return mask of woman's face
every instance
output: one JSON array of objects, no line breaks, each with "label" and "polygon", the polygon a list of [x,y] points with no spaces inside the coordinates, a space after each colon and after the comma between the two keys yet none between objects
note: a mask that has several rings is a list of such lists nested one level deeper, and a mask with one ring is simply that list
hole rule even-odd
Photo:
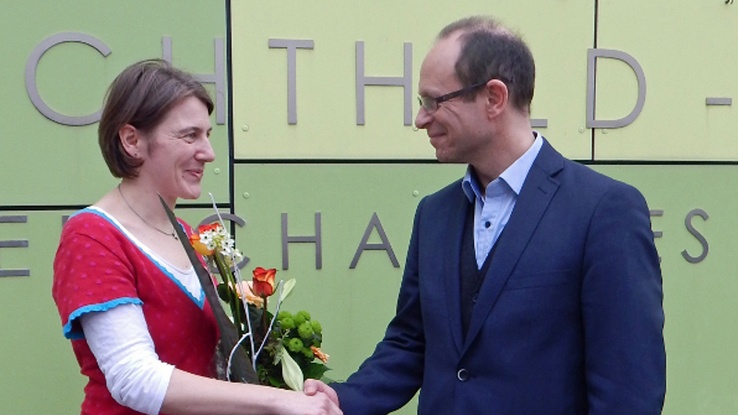
[{"label": "woman's face", "polygon": [[175,202],[177,198],[192,199],[199,198],[201,191],[201,182],[205,164],[216,159],[209,138],[211,127],[207,108],[197,97],[188,97],[172,108],[159,125],[143,137],[142,144],[146,148],[142,149],[145,159],[139,170],[139,179],[148,183],[168,202]]}]

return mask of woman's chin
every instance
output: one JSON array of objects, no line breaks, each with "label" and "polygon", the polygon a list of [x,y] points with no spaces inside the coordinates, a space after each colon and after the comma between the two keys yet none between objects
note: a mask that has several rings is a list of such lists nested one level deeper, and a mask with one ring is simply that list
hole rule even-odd
[{"label": "woman's chin", "polygon": [[201,188],[199,187],[196,188],[192,187],[194,188],[189,188],[185,189],[177,196],[179,199],[190,200],[194,200],[199,198],[201,194]]}]

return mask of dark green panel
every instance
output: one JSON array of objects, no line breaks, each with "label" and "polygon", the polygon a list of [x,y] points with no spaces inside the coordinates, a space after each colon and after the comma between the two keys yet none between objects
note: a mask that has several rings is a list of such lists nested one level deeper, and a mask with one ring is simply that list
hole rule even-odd
[{"label": "dark green panel", "polygon": [[[251,259],[248,270],[256,266],[281,268],[283,259],[281,245],[281,213],[289,214],[288,236],[315,236],[315,212],[321,215],[322,269],[316,270],[316,245],[311,243],[288,243],[289,269],[280,271],[278,277],[298,279],[297,290],[284,306],[289,309],[306,308],[323,323],[325,335],[324,349],[331,355],[332,377],[344,379],[370,354],[393,314],[402,269],[393,267],[385,251],[365,251],[354,270],[349,266],[373,214],[377,214],[398,261],[403,264],[414,210],[420,198],[462,175],[464,166],[424,164],[413,165],[329,164],[325,165],[239,164],[235,171],[236,188],[235,211],[249,223],[238,234],[238,244]],[[655,241],[661,255],[664,280],[668,366],[667,414],[728,413],[734,408],[731,389],[738,379],[738,357],[729,351],[738,348],[736,330],[730,330],[733,315],[738,314],[738,285],[735,281],[735,270],[738,266],[734,213],[738,210],[738,200],[727,186],[731,177],[738,174],[738,166],[671,166],[601,165],[595,169],[636,186],[643,192],[653,212],[653,229],[661,234]],[[380,243],[379,235],[374,231],[369,242]]]},{"label": "dark green panel", "polygon": [[[4,305],[0,319],[0,331],[3,339],[0,343],[0,365],[3,369],[0,375],[0,413],[25,415],[47,413],[79,413],[79,405],[82,399],[84,382],[68,341],[63,338],[60,320],[51,297],[52,263],[61,229],[62,215],[69,212],[0,212],[0,241],[23,240],[28,242],[28,248],[0,248],[0,270],[28,270],[31,276],[19,277],[0,277],[0,303]],[[26,222],[4,223],[3,217],[10,216],[25,217]],[[43,390],[43,399],[39,399],[39,392]]]},{"label": "dark green panel", "polygon": [[[665,292],[664,305],[666,316],[665,334],[667,346],[667,396],[664,414],[725,414],[738,412],[738,403],[735,399],[734,386],[738,381],[738,358],[734,352],[738,346],[738,331],[734,329],[734,316],[738,314],[738,282],[736,278],[738,243],[736,213],[738,209],[738,200],[733,184],[738,174],[738,166],[601,166],[596,169],[637,185],[644,193],[651,209],[663,210],[663,215],[652,217],[653,230],[663,232],[656,242],[661,257]],[[703,243],[707,243],[707,255],[699,262],[688,262],[683,253],[697,259],[705,253]],[[693,231],[689,230],[686,223],[688,216]],[[693,216],[698,212],[708,218]],[[697,233],[705,240],[701,244]]]},{"label": "dark green panel", "polygon": [[[0,143],[0,206],[91,204],[114,183],[100,155],[97,143],[97,123],[84,126],[68,126],[51,121],[33,106],[26,90],[24,78],[27,61],[36,47],[49,37],[67,32],[74,32],[94,37],[112,51],[106,58],[90,46],[77,42],[62,43],[48,50],[39,61],[35,80],[40,97],[54,111],[70,116],[81,116],[93,113],[100,108],[106,88],[123,68],[136,61],[147,58],[162,57],[162,37],[171,37],[172,62],[177,66],[198,74],[215,74],[215,39],[225,40],[225,1],[190,0],[184,8],[181,1],[169,0],[152,2],[144,0],[117,2],[84,0],[72,2],[33,1],[25,2],[5,2],[0,19],[0,32],[3,69],[0,81],[3,103],[0,120],[3,127]],[[226,124],[218,125],[213,115],[213,143],[218,159],[206,170],[203,189],[213,193],[220,202],[228,201],[228,145]],[[215,98],[215,87],[210,83],[207,88]]]},{"label": "dark green panel", "polygon": [[[247,272],[257,266],[278,268],[277,278],[295,278],[298,283],[282,309],[295,311],[306,309],[324,325],[323,351],[331,355],[329,376],[335,379],[344,379],[371,353],[393,315],[415,208],[421,197],[463,175],[464,166],[429,164],[402,165],[398,164],[364,165],[339,164],[323,165],[248,164],[235,166],[236,195],[235,212],[247,221],[246,227],[237,233],[237,244],[251,260]],[[321,215],[322,269],[316,269],[316,245],[312,243],[288,243],[289,270],[282,270],[281,213],[288,214],[288,236],[315,236],[315,213]],[[349,267],[375,212],[400,267],[394,268],[387,250],[363,251],[354,270]],[[376,226],[369,236],[368,243],[383,244]],[[416,412],[409,407],[407,414]]]},{"label": "dark green panel", "polygon": [[[27,271],[28,276],[10,276],[0,277],[0,302],[3,306],[3,311],[0,315],[0,332],[2,336],[0,349],[0,414],[28,415],[37,414],[69,414],[78,413],[86,380],[81,375],[69,341],[63,337],[60,319],[51,296],[52,274],[52,264],[61,231],[63,217],[74,212],[65,211],[31,212],[27,211],[0,211],[0,242],[11,241],[24,241],[28,247],[0,247],[0,271]],[[202,219],[214,213],[212,209],[178,209],[176,213],[194,226]],[[43,393],[43,399],[39,399],[39,393]]]}]

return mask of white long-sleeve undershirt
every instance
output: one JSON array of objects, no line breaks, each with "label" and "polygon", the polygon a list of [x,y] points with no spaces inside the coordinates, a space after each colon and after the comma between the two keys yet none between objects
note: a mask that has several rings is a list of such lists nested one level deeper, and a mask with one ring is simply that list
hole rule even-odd
[{"label": "white long-sleeve undershirt", "polygon": [[86,340],[106,380],[107,387],[115,401],[122,405],[143,413],[154,415],[159,413],[175,366],[160,361],[156,352],[140,305],[124,304],[103,312],[96,312],[83,315],[80,320]]}]

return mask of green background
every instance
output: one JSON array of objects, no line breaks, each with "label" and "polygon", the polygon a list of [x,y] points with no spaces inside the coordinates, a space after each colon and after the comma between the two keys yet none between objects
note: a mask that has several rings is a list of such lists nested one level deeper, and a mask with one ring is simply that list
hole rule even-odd
[{"label": "green background", "polygon": [[[726,62],[736,61],[738,5],[676,0],[667,3],[601,0],[506,2],[499,1],[407,2],[278,2],[232,1],[229,21],[226,1],[126,1],[36,1],[4,3],[0,21],[0,52],[3,56],[0,149],[0,216],[26,215],[27,223],[0,223],[0,240],[28,240],[29,248],[0,248],[0,269],[30,268],[30,277],[0,277],[0,414],[78,413],[84,383],[50,296],[52,262],[64,216],[93,202],[115,183],[100,157],[96,141],[96,124],[74,128],[49,121],[32,106],[24,87],[24,69],[30,52],[46,37],[63,32],[82,32],[100,39],[114,51],[106,58],[84,45],[68,43],[52,48],[40,61],[37,81],[41,96],[53,109],[68,115],[84,115],[99,108],[106,87],[119,71],[136,60],[162,56],[162,36],[172,37],[174,64],[195,73],[214,73],[213,39],[228,39],[228,23],[232,29],[233,156],[229,155],[229,126],[214,123],[213,142],[218,157],[205,174],[203,198],[179,208],[177,213],[194,225],[210,213],[207,193],[248,223],[236,232],[238,246],[250,259],[246,273],[256,266],[277,267],[279,277],[299,281],[284,309],[306,309],[323,324],[333,379],[345,379],[371,352],[393,314],[402,268],[394,267],[386,251],[364,251],[354,269],[349,266],[375,213],[399,262],[403,264],[414,210],[421,197],[462,176],[465,166],[436,164],[424,133],[403,125],[400,88],[366,87],[366,126],[355,126],[354,65],[356,40],[365,41],[367,76],[399,76],[402,72],[402,42],[413,42],[413,83],[417,85],[417,69],[436,32],[449,21],[468,14],[492,13],[523,34],[536,56],[538,78],[532,118],[549,120],[541,132],[567,156],[641,189],[652,209],[664,212],[652,219],[663,270],[665,299],[668,386],[665,415],[722,414],[737,412],[738,338],[732,316],[738,314],[734,228],[738,199],[733,189],[738,148],[731,136],[736,129],[732,107],[704,107],[706,96],[736,96],[738,82]],[[585,127],[587,49],[595,46],[628,52],[642,64],[649,85],[644,111],[628,128],[593,131]],[[635,101],[635,82],[628,66],[606,60],[598,65],[598,118],[620,118],[630,111]],[[287,125],[286,52],[267,48],[269,38],[314,39],[315,50],[297,52],[298,125]],[[289,236],[314,236],[316,212],[321,215],[322,269],[315,269],[316,245],[289,243],[289,269],[282,269],[281,214],[289,216]],[[699,208],[710,218],[695,217],[691,224],[709,243],[708,255],[700,263],[688,263],[682,252],[698,257],[703,248],[684,223],[688,214]],[[413,402],[399,413],[416,413]],[[368,243],[381,242],[375,229]]]}]

